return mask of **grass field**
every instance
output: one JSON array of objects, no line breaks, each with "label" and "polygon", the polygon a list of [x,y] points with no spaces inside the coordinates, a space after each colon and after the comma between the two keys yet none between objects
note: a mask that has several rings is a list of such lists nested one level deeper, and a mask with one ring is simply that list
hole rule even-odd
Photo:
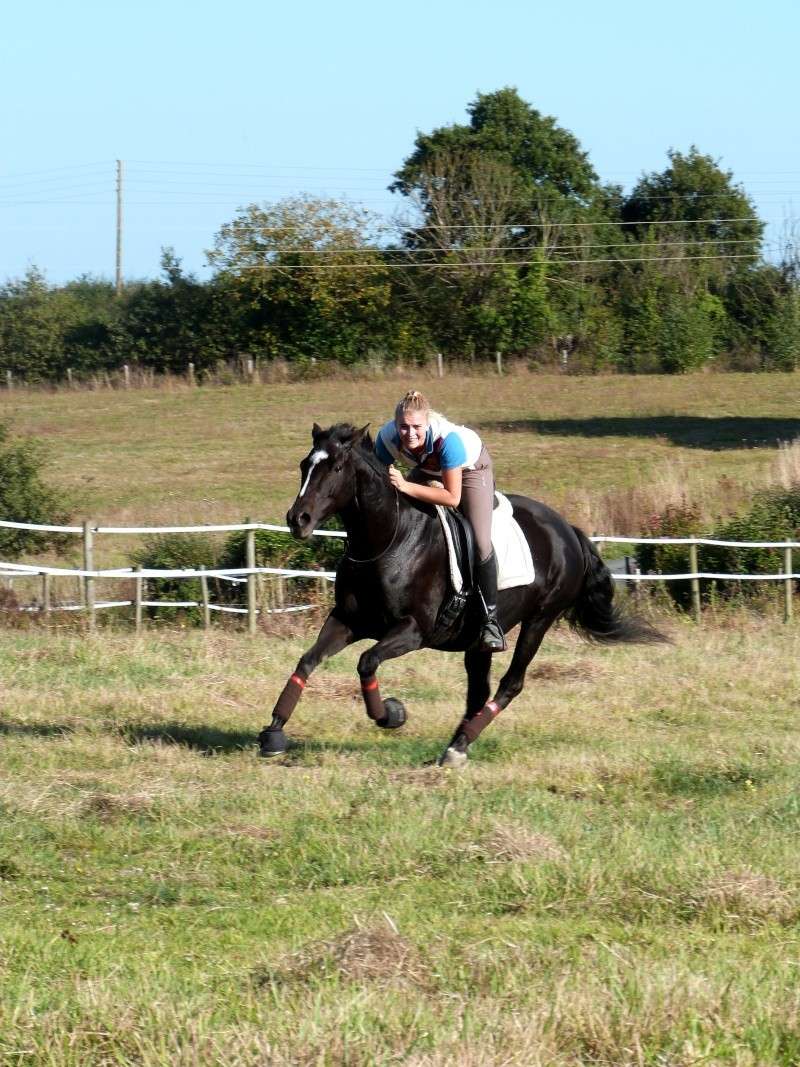
[{"label": "grass field", "polygon": [[[389,736],[371,726],[363,713],[354,670],[360,645],[314,674],[290,727],[296,744],[278,766],[255,759],[253,741],[308,638],[301,623],[251,639],[236,631],[157,630],[138,639],[119,625],[87,637],[67,627],[0,630],[0,1063],[38,1065],[342,1064],[467,1065],[793,1065],[800,1062],[800,735],[800,639],[769,610],[710,614],[702,626],[665,616],[672,646],[597,650],[560,628],[548,637],[523,694],[476,743],[469,767],[461,774],[430,767],[461,713],[463,681],[460,658],[422,652],[382,668],[382,689],[409,704],[408,726]],[[296,491],[296,471],[312,422],[382,420],[399,388],[386,381],[123,394],[20,394],[4,401],[16,428],[50,439],[52,476],[82,495],[82,513],[115,522],[278,520]],[[430,393],[454,417],[481,425],[496,455],[501,486],[526,489],[574,512],[607,506],[606,495],[683,470],[691,487],[733,486],[731,500],[764,481],[775,462],[777,443],[800,435],[797,376],[587,380],[521,377],[431,382]]]}]

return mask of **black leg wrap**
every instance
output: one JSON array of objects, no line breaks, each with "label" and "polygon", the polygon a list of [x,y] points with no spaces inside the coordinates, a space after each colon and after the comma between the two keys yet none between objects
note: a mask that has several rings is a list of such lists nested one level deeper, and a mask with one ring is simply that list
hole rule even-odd
[{"label": "black leg wrap", "polygon": [[407,720],[407,716],[405,706],[399,700],[390,697],[383,701],[383,707],[385,714],[383,718],[376,720],[376,725],[384,729],[396,729],[404,725]]}]

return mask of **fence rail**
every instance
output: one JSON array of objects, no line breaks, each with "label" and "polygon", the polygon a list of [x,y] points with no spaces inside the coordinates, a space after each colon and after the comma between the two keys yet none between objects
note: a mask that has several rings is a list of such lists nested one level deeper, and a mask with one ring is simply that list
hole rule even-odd
[{"label": "fence rail", "polygon": [[[80,526],[37,524],[0,520],[1,528],[77,535],[83,538],[84,564],[83,568],[67,568],[0,561],[0,577],[12,582],[19,578],[40,578],[42,582],[41,605],[16,609],[29,612],[86,611],[93,628],[96,611],[125,606],[135,607],[137,627],[141,628],[142,608],[202,607],[207,626],[212,612],[247,614],[249,632],[255,632],[258,609],[256,605],[256,582],[260,576],[315,579],[325,584],[335,580],[335,572],[255,566],[255,535],[257,531],[290,533],[288,526],[264,523],[217,524],[145,527],[141,526],[105,526],[86,521]],[[785,589],[784,616],[787,621],[792,617],[793,582],[800,580],[800,573],[793,571],[792,552],[800,547],[799,541],[731,541],[698,537],[678,538],[595,535],[589,538],[594,543],[685,545],[690,549],[690,571],[679,573],[612,573],[612,578],[619,582],[687,581],[691,583],[694,615],[700,620],[700,580],[751,581],[782,581]],[[96,569],[93,564],[94,539],[95,535],[141,535],[220,532],[246,532],[247,567],[225,569],[157,569],[130,568]],[[783,551],[783,568],[774,574],[753,574],[700,571],[697,558],[697,546],[770,549]],[[149,580],[200,579],[203,597],[201,601],[153,601],[144,599],[145,582]],[[247,608],[209,603],[207,582],[209,578],[247,585]],[[54,577],[73,577],[82,580],[82,603],[52,606],[49,581]],[[95,580],[136,580],[136,599],[97,602],[94,595]],[[314,605],[302,604],[266,609],[269,613],[288,613],[310,610]],[[345,538],[345,531],[314,531],[315,536]]]}]

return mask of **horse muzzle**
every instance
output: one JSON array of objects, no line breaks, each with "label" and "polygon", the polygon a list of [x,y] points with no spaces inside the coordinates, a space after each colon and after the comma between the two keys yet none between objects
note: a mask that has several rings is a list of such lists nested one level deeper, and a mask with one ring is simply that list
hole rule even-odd
[{"label": "horse muzzle", "polygon": [[291,533],[296,539],[303,540],[307,540],[313,532],[314,526],[311,516],[302,506],[298,507],[295,503],[287,513],[286,520]]}]

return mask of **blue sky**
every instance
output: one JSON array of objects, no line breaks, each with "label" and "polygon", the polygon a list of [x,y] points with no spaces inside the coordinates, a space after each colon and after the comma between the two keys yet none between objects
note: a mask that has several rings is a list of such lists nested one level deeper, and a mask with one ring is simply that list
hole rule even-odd
[{"label": "blue sky", "polygon": [[513,84],[527,101],[576,135],[602,178],[630,186],[641,172],[664,169],[668,147],[685,150],[692,144],[719,159],[752,194],[772,241],[779,240],[785,220],[800,215],[797,43],[800,38],[800,5],[789,0],[694,0],[657,4],[612,0],[609,4],[459,0],[276,3],[251,0],[119,3],[45,1],[5,8],[0,46],[0,78],[5,106],[0,123],[0,281],[20,276],[34,263],[56,284],[85,273],[114,277],[115,159],[126,161],[123,269],[127,278],[156,276],[162,247],[172,246],[187,268],[206,277],[204,251],[241,204],[306,192],[347,197],[378,212],[391,213],[397,200],[384,189],[413,144],[416,131],[466,120],[465,107],[477,94]]}]

